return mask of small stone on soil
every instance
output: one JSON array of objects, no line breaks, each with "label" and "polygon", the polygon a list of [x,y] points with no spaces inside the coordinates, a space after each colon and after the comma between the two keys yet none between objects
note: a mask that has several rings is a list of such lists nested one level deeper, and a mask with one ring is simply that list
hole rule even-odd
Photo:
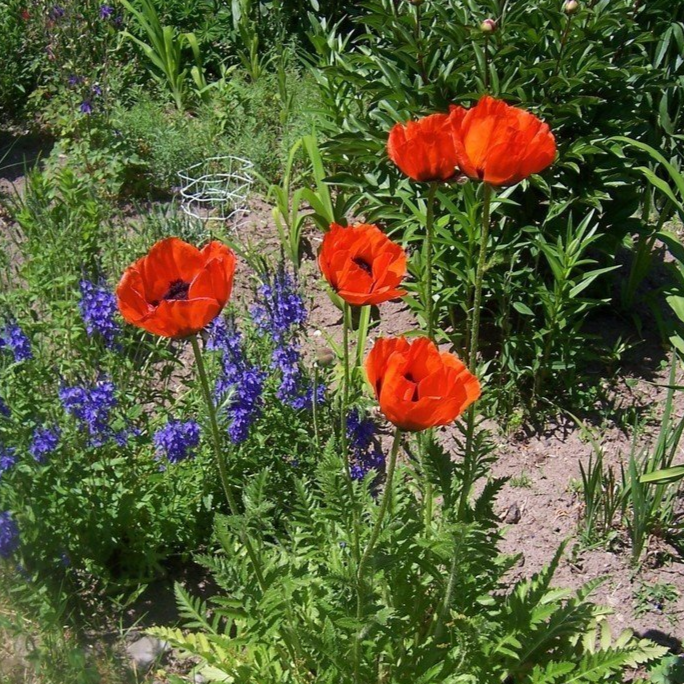
[{"label": "small stone on soil", "polygon": [[126,647],[126,650],[136,671],[141,671],[145,672],[171,648],[167,642],[149,636],[145,636]]},{"label": "small stone on soil", "polygon": [[521,519],[521,512],[519,507],[517,503],[513,503],[508,509],[502,521],[507,524],[518,524]]}]

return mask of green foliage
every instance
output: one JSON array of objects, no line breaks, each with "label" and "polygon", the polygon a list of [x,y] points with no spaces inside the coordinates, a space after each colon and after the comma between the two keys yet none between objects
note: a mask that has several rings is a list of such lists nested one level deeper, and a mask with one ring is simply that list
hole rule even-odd
[{"label": "green foliage", "polygon": [[[93,191],[89,182],[65,168],[55,174],[34,172],[27,177],[25,192],[11,207],[17,225],[12,246],[12,264],[4,263],[0,305],[0,327],[10,318],[18,322],[31,341],[33,358],[16,363],[6,349],[0,347],[0,372],[3,406],[12,407],[9,415],[0,414],[0,448],[12,448],[19,461],[0,477],[0,509],[13,511],[21,529],[21,565],[38,581],[54,585],[64,581],[78,598],[90,586],[99,594],[117,586],[147,581],[157,575],[168,558],[198,548],[207,541],[212,510],[221,508],[216,498],[218,483],[205,475],[212,458],[203,441],[190,462],[160,466],[160,455],[153,442],[153,435],[170,418],[197,417],[198,391],[187,378],[173,342],[163,345],[124,326],[115,346],[107,346],[98,336],[88,335],[80,309],[80,279],[112,284],[108,274],[118,274],[154,241],[173,233],[200,241],[207,237],[206,229],[189,220],[158,212],[131,226],[112,221],[109,208]],[[292,497],[293,473],[307,474],[317,459],[311,411],[295,410],[278,398],[280,376],[271,372],[264,391],[264,410],[247,440],[234,450],[230,475],[240,481],[268,466],[281,494],[278,518],[287,512]],[[116,402],[107,421],[111,436],[95,440],[62,406],[58,391],[65,386],[87,385],[106,380],[114,383]],[[246,320],[242,323],[247,358],[259,368],[270,368],[274,345]],[[41,463],[29,453],[36,427],[59,426],[59,446]],[[320,438],[327,439],[329,420],[327,407],[320,406]],[[211,369],[216,372],[219,359],[214,355]],[[171,389],[185,388],[178,398]]]},{"label": "green foliage", "polygon": [[[280,530],[271,527],[269,513],[277,504],[276,492],[267,470],[244,486],[244,515],[217,520],[216,532],[223,551],[203,558],[223,590],[208,605],[178,590],[179,605],[190,632],[160,627],[154,633],[203,661],[202,673],[210,679],[232,678],[237,682],[302,682],[315,675],[316,681],[460,682],[491,681],[540,682],[585,682],[606,680],[624,668],[657,659],[665,650],[645,640],[635,641],[628,632],[612,639],[602,611],[586,601],[598,582],[593,582],[575,595],[551,587],[551,580],[563,549],[559,550],[549,568],[503,592],[503,575],[510,566],[496,551],[497,536],[487,524],[435,521],[426,529],[410,470],[401,467],[390,496],[392,510],[372,555],[363,610],[359,613],[354,599],[357,564],[353,533],[355,504],[361,520],[374,521],[378,508],[367,482],[355,486],[353,499],[344,481],[344,468],[332,444],[313,479],[297,482],[294,506]],[[239,538],[239,530],[248,530],[264,567],[265,585],[257,584]],[[445,625],[439,626],[450,567],[456,568],[455,591],[449,595]],[[370,525],[361,529],[361,548],[367,545]],[[351,654],[356,646],[361,654],[357,670]]]},{"label": "green foliage", "polygon": [[[72,120],[78,117],[80,104],[89,103],[93,111],[100,112],[107,110],[114,95],[127,90],[135,64],[125,46],[121,46],[117,40],[117,14],[104,18],[100,15],[102,3],[97,0],[68,0],[59,4],[43,0],[25,8],[30,18],[24,24],[27,39],[40,50],[31,67],[35,75],[35,89],[26,93],[30,112],[41,125],[61,127],[60,119],[66,117]],[[26,64],[31,65],[30,56]]]},{"label": "green foliage", "polygon": [[0,640],[3,657],[0,663],[0,678],[4,684],[106,684],[139,684],[139,680],[131,675],[108,646],[96,649],[89,648],[77,633],[65,628],[70,619],[67,593],[49,597],[43,589],[26,580],[20,585],[10,585],[11,577],[0,572]]},{"label": "green foliage", "polygon": [[[649,206],[663,207],[649,187],[655,178],[661,188],[668,173],[664,160],[675,170],[681,163],[676,122],[680,120],[682,63],[675,55],[681,32],[681,11],[662,1],[634,7],[631,1],[583,3],[575,15],[564,14],[559,3],[456,2],[395,3],[390,0],[369,0],[356,20],[358,31],[350,32],[313,19],[311,37],[317,56],[316,74],[321,92],[320,126],[329,136],[324,149],[332,186],[343,190],[366,219],[379,221],[410,245],[423,242],[427,189],[407,180],[388,162],[385,147],[389,131],[396,122],[446,109],[450,103],[469,105],[485,91],[534,112],[548,122],[558,141],[559,158],[549,171],[499,194],[489,249],[483,315],[488,345],[484,350],[498,386],[494,403],[500,412],[510,412],[521,394],[521,399],[558,399],[559,393],[585,406],[597,397],[586,389],[580,372],[588,362],[615,356],[583,326],[588,314],[605,304],[618,246],[632,232],[651,234]],[[470,183],[439,187],[435,262],[439,275],[433,289],[441,325],[451,341],[462,348],[468,338],[478,231],[478,198]],[[618,134],[660,148],[662,157],[649,164],[650,179],[614,154]],[[478,27],[487,16],[498,19],[498,31],[486,35]],[[564,258],[576,262],[569,272],[557,267]],[[425,265],[415,257],[414,274],[421,273]],[[568,380],[563,387],[549,378]],[[574,242],[579,225],[582,237]]]},{"label": "green foliage", "polygon": [[654,684],[682,684],[684,681],[684,660],[681,656],[671,655],[662,659],[650,672],[650,681]]},{"label": "green foliage", "polygon": [[[111,256],[101,253],[112,227],[105,219],[105,208],[83,180],[78,180],[68,168],[53,177],[34,172],[28,179],[24,196],[13,208],[19,231],[14,270],[6,270],[0,302],[0,318],[13,317],[31,340],[33,358],[17,364],[5,353],[0,360],[3,399],[12,410],[9,416],[0,417],[0,443],[15,450],[19,462],[3,475],[0,498],[3,508],[15,511],[23,539],[22,562],[28,573],[53,585],[64,581],[83,588],[90,583],[104,591],[108,584],[149,578],[163,559],[199,542],[205,508],[201,500],[207,486],[196,468],[175,467],[175,482],[161,473],[150,438],[162,417],[142,412],[142,405],[168,402],[169,393],[150,382],[149,367],[154,363],[163,376],[170,377],[175,367],[171,355],[137,336],[122,336],[119,348],[107,349],[101,340],[87,335],[79,309],[79,281],[84,277],[97,281],[112,264]],[[117,440],[105,439],[102,444],[92,443],[87,432],[65,414],[58,398],[60,387],[93,383],[103,376],[115,382],[117,403],[109,422],[113,434],[127,432],[126,447],[135,457],[126,456]],[[36,428],[57,425],[61,430],[58,447],[44,463],[38,463],[28,451]],[[28,287],[17,288],[17,279]],[[182,408],[192,411],[191,401]],[[127,259],[125,252],[115,257]]]},{"label": "green foliage", "polygon": [[[272,212],[284,253],[298,270],[301,265],[303,232],[307,219],[323,231],[327,231],[332,222],[346,223],[346,212],[351,209],[342,193],[333,198],[329,185],[326,182],[326,176],[319,148],[315,136],[309,135],[295,142],[289,154],[281,183],[270,185],[269,194],[277,203]],[[295,167],[298,155],[303,146],[309,165],[300,170]],[[315,187],[307,187],[307,182],[310,177]],[[293,190],[296,181],[303,186]],[[310,208],[309,213],[303,213],[303,208]],[[294,177],[295,171],[299,171],[298,177]]]},{"label": "green foliage", "polygon": [[661,613],[665,612],[668,603],[675,601],[679,598],[679,593],[677,589],[674,585],[667,583],[650,583],[642,582],[635,592],[635,612],[639,615],[643,615],[651,611],[656,611]]},{"label": "green foliage", "polygon": [[583,537],[586,543],[594,543],[599,540],[611,540],[617,528],[624,527],[630,540],[633,563],[638,564],[648,549],[650,536],[655,536],[668,541],[676,547],[681,545],[681,527],[676,511],[676,502],[680,494],[681,480],[677,467],[672,465],[678,451],[684,429],[684,421],[674,413],[675,392],[679,389],[674,383],[679,360],[674,354],[671,367],[668,389],[658,430],[651,441],[637,425],[626,465],[621,467],[621,478],[617,477],[613,468],[604,465],[604,456],[600,444],[589,434],[595,452],[586,467],[580,463],[584,509],[583,514]]},{"label": "green foliage", "polygon": [[[136,0],[140,8],[126,0],[119,0],[125,9],[134,17],[142,33],[146,36],[147,42],[126,31],[123,35],[132,40],[141,48],[152,68],[152,74],[169,90],[178,111],[184,111],[187,106],[187,79],[190,74],[200,95],[206,91],[206,82],[199,43],[193,33],[177,35],[173,26],[163,26],[152,0]],[[196,65],[189,67],[183,53],[185,47],[190,47]]]},{"label": "green foliage", "polygon": [[0,114],[6,120],[17,116],[21,111],[25,103],[27,94],[34,88],[36,78],[35,67],[44,41],[37,30],[28,30],[26,15],[21,16],[26,4],[20,0],[9,0],[0,7]]},{"label": "green foliage", "polygon": [[149,97],[144,97],[129,108],[118,107],[113,111],[111,125],[134,151],[140,162],[135,183],[128,187],[137,196],[156,195],[168,195],[179,183],[178,172],[206,158],[228,152],[228,141],[219,137],[211,119],[187,117],[183,114],[170,111],[159,102]]},{"label": "green foliage", "polygon": [[213,86],[211,101],[207,106],[208,114],[225,140],[231,154],[250,160],[258,173],[264,180],[266,186],[282,179],[293,144],[311,131],[311,113],[316,101],[316,91],[311,77],[293,68],[288,68],[284,72],[264,75],[257,82],[252,82],[238,71],[228,72]]}]

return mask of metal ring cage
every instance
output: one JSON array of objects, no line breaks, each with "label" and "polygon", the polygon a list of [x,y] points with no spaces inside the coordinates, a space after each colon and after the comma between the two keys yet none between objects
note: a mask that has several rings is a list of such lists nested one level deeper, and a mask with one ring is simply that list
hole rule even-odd
[{"label": "metal ring cage", "polygon": [[181,205],[183,211],[190,216],[203,221],[214,220],[231,223],[233,228],[239,227],[244,221],[248,213],[247,200],[254,180],[250,172],[253,167],[252,162],[242,158],[231,156],[219,156],[206,159],[178,172],[181,183],[180,193],[182,198]]}]

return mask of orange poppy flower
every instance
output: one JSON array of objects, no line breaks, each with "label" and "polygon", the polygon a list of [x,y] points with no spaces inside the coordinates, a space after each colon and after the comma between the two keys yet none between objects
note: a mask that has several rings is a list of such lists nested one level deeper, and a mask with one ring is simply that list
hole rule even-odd
[{"label": "orange poppy flower", "polygon": [[122,277],[116,292],[119,309],[125,320],[156,335],[175,338],[188,336],[201,330],[217,316],[226,304],[231,294],[236,262],[234,253],[220,242],[212,241],[201,250],[174,237],[157,242],[146,255],[127,268]]},{"label": "orange poppy flower", "polygon": [[458,131],[454,138],[457,163],[463,174],[496,186],[506,186],[515,184],[535,173],[542,171],[552,163],[556,155],[555,139],[548,126],[532,114],[486,95],[458,121]]},{"label": "orange poppy flower", "polygon": [[404,337],[378,339],[366,360],[365,366],[368,379],[374,390],[382,411],[388,420],[404,431],[421,431],[432,427],[445,425],[453,421],[480,396],[480,385],[478,380],[454,354],[440,352],[434,343],[426,337],[415,338],[411,343]]},{"label": "orange poppy flower", "polygon": [[376,305],[389,300],[404,296],[407,292],[398,288],[406,273],[407,257],[402,247],[392,241],[375,225],[363,224],[348,227],[332,224],[330,230],[325,234],[319,256],[319,265],[324,277],[338,295],[348,303],[355,306]]},{"label": "orange poppy flower", "polygon": [[427,182],[453,180],[459,173],[454,136],[458,129],[458,125],[466,112],[463,108],[452,106],[450,114],[437,113],[422,118],[417,121],[410,121],[405,124],[398,123],[391,130],[388,138],[387,149],[390,158],[405,174],[416,181]]}]

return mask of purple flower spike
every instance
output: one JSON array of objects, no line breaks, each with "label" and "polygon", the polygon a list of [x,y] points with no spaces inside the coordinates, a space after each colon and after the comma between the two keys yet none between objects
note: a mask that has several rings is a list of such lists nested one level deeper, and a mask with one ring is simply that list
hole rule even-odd
[{"label": "purple flower spike", "polygon": [[281,342],[299,329],[307,321],[307,313],[302,296],[299,294],[295,277],[286,270],[285,266],[282,262],[273,275],[266,274],[265,281],[257,290],[258,303],[251,310],[252,318],[261,332],[270,334],[276,343]]},{"label": "purple flower spike", "polygon": [[13,352],[15,362],[19,362],[29,360],[33,358],[32,350],[30,341],[19,325],[14,321],[10,320],[5,326],[4,330],[0,335],[0,349],[7,347]]},{"label": "purple flower spike", "polygon": [[9,511],[0,512],[0,558],[6,560],[10,558],[19,547],[19,530],[16,522]]},{"label": "purple flower spike", "polygon": [[184,422],[177,420],[171,419],[164,428],[157,431],[153,437],[153,441],[159,455],[163,455],[170,463],[178,463],[187,458],[198,444],[200,440],[200,426],[194,421],[188,421]]},{"label": "purple flower spike", "polygon": [[0,478],[3,473],[13,468],[17,461],[16,451],[10,447],[5,447],[0,443]]},{"label": "purple flower spike", "polygon": [[79,105],[79,110],[82,114],[89,115],[91,114],[93,110],[91,102],[87,100],[85,100]]},{"label": "purple flower spike", "polygon": [[61,434],[60,429],[55,426],[54,428],[38,427],[34,432],[32,442],[29,448],[29,452],[39,464],[43,464],[47,456],[57,448]]},{"label": "purple flower spike", "polygon": [[79,307],[89,336],[100,335],[108,348],[114,348],[116,344],[116,339],[121,332],[121,328],[115,317],[118,310],[115,295],[102,283],[96,284],[85,279],[80,281],[81,299]]},{"label": "purple flower spike", "polygon": [[357,480],[362,480],[370,470],[381,471],[385,460],[384,455],[375,438],[376,427],[373,421],[368,418],[362,419],[358,411],[354,408],[349,414],[347,420],[347,434],[351,456],[351,478]]},{"label": "purple flower spike", "polygon": [[218,318],[212,323],[207,349],[222,351],[222,371],[216,383],[215,390],[217,399],[220,403],[230,396],[225,412],[231,421],[228,431],[231,441],[236,444],[243,442],[249,435],[249,428],[261,413],[263,385],[268,374],[248,362],[243,353],[241,336],[233,321],[227,322],[225,318]]},{"label": "purple flower spike", "polygon": [[[257,290],[258,302],[251,310],[252,318],[260,331],[270,336],[276,345],[272,357],[272,368],[281,373],[281,385],[277,394],[279,399],[295,409],[310,409],[314,398],[311,385],[301,368],[301,356],[297,339],[307,319],[307,313],[303,298],[299,292],[295,276],[289,273],[282,262],[274,273],[265,275],[263,284]],[[324,387],[318,387],[316,400],[319,404],[323,399]]]},{"label": "purple flower spike", "polygon": [[112,409],[117,405],[114,385],[108,378],[103,378],[92,386],[63,386],[59,391],[59,397],[66,412],[78,420],[90,433],[92,446],[100,446],[114,436],[109,424]]}]

